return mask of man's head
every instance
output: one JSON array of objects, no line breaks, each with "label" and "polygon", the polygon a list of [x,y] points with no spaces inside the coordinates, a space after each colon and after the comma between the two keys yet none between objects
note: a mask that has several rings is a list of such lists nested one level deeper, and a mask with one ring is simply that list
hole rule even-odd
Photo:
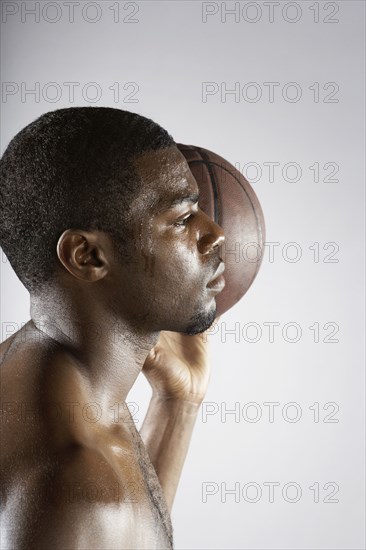
[{"label": "man's head", "polygon": [[60,234],[67,228],[94,229],[115,233],[123,251],[123,243],[128,240],[124,225],[124,207],[139,190],[141,182],[133,167],[132,160],[144,152],[168,147],[174,144],[173,138],[162,128],[151,120],[136,114],[112,108],[79,107],[57,110],[45,114],[19,132],[10,143],[0,162],[1,179],[0,196],[0,244],[20,279],[30,292],[35,291],[46,281],[52,278],[57,262],[56,246]]},{"label": "man's head", "polygon": [[[94,298],[104,300],[114,311],[150,328],[199,332],[211,324],[215,315],[214,293],[205,287],[219,263],[217,248],[223,241],[222,230],[197,207],[198,188],[185,160],[176,147],[172,137],[161,127],[149,119],[130,112],[107,108],[84,107],[58,110],[44,115],[22,130],[10,143],[1,161],[0,207],[2,214],[0,225],[0,244],[20,279],[32,294],[39,294],[44,286],[58,280],[81,291],[92,292]],[[180,202],[187,193],[192,200]]]}]

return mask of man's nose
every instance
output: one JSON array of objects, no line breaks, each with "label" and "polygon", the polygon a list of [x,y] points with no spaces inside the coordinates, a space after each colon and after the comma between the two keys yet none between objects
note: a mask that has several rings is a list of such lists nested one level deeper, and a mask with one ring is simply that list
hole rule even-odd
[{"label": "man's nose", "polygon": [[201,254],[208,254],[213,252],[213,251],[224,243],[225,239],[224,231],[218,224],[211,220],[207,215],[203,213],[203,217],[205,218],[205,229],[201,233],[198,243],[198,249]]}]

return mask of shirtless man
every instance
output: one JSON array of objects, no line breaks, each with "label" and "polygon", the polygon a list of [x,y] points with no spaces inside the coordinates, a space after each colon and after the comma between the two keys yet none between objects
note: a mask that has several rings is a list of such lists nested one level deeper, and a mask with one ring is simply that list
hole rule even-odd
[{"label": "shirtless man", "polygon": [[[205,396],[209,375],[207,348],[201,334],[213,324],[216,314],[215,296],[223,287],[213,282],[225,268],[218,251],[224,240],[223,230],[198,208],[198,186],[171,136],[156,123],[138,115],[117,109],[86,107],[63,109],[45,114],[20,132],[9,145],[1,161],[0,212],[0,244],[18,276],[31,294],[31,321],[0,345],[1,407],[1,548],[18,550],[169,549],[173,547],[170,513],[200,403]],[[141,369],[152,386],[152,400],[139,434],[125,401]]]}]

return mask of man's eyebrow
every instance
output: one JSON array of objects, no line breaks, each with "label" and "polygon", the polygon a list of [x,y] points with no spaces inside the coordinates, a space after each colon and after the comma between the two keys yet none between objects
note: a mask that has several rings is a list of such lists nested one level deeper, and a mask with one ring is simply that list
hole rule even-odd
[{"label": "man's eyebrow", "polygon": [[182,195],[178,196],[172,200],[165,204],[166,205],[162,208],[162,212],[163,211],[169,210],[185,202],[197,203],[199,199],[199,193],[189,193],[191,194]]}]

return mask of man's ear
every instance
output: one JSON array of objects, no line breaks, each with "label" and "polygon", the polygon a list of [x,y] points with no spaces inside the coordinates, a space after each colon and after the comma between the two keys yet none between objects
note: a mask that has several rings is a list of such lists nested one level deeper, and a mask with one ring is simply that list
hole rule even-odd
[{"label": "man's ear", "polygon": [[73,229],[68,229],[63,232],[58,241],[57,246],[57,255],[61,262],[68,272],[77,278],[86,282],[93,282],[103,279],[108,272],[110,267],[108,259],[108,244],[106,241],[106,235],[100,232],[88,232],[83,230]]}]

